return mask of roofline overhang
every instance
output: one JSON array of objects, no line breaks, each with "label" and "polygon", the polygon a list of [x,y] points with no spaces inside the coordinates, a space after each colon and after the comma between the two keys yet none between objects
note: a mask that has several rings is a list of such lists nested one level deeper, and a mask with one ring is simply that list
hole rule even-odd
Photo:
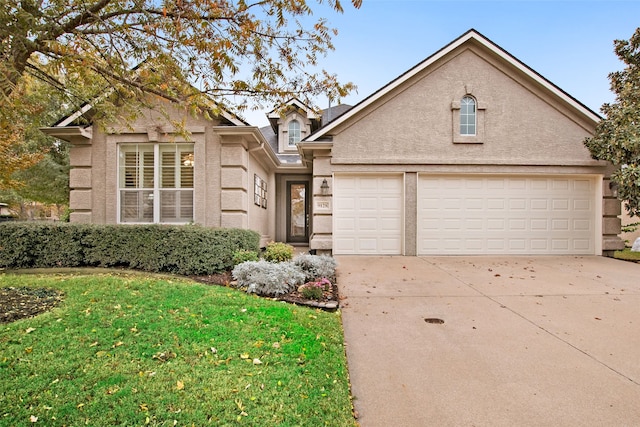
[{"label": "roofline overhang", "polygon": [[280,168],[282,164],[258,127],[254,126],[230,127],[232,126],[216,126],[212,128],[216,134],[223,136],[239,136],[246,140],[249,145],[246,147],[249,152],[262,151],[266,154],[271,163],[274,168]]},{"label": "roofline overhang", "polygon": [[314,133],[308,136],[305,140],[312,142],[329,135],[331,131],[364,109],[400,86],[439,60],[471,40],[475,41],[489,50],[562,100],[595,124],[603,118],[577,100],[492,41],[474,29],[471,29],[418,64],[370,95],[351,109]]},{"label": "roofline overhang", "polygon": [[333,147],[333,142],[328,141],[312,142],[302,141],[296,144],[299,153],[302,159],[303,164],[307,165],[313,161],[313,152],[317,150],[326,150],[331,151]]},{"label": "roofline overhang", "polygon": [[65,127],[56,126],[54,127],[41,127],[40,129],[43,133],[69,142],[79,143],[78,142],[90,143],[92,136],[92,126],[63,126]]}]

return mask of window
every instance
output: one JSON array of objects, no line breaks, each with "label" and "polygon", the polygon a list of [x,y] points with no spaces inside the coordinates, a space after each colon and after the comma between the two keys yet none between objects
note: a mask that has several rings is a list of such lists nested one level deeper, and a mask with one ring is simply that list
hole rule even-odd
[{"label": "window", "polygon": [[476,135],[476,102],[472,97],[466,96],[462,98],[460,105],[460,135]]},{"label": "window", "polygon": [[119,146],[118,184],[119,194],[119,223],[185,223],[193,221],[194,152],[192,144],[175,144],[123,144]]},{"label": "window", "polygon": [[288,126],[288,144],[290,147],[295,146],[296,143],[300,142],[301,138],[301,132],[300,123],[296,120],[292,120]]},{"label": "window", "polygon": [[267,208],[267,183],[257,175],[254,175],[254,204],[261,207],[265,209]]}]

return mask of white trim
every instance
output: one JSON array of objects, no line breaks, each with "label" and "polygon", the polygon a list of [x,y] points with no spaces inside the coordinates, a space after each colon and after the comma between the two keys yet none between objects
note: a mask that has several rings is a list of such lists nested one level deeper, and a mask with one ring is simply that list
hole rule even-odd
[{"label": "white trim", "polygon": [[453,51],[472,40],[477,42],[555,95],[588,118],[596,123],[600,121],[600,117],[553,84],[507,52],[476,31],[471,30],[466,33],[425,60],[412,68],[367,98],[314,134],[310,135],[305,141],[316,141],[369,106],[388,94]]}]

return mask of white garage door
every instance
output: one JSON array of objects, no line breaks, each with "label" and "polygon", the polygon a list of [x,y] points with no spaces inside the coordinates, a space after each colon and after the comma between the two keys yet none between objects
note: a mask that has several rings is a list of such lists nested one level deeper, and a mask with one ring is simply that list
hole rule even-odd
[{"label": "white garage door", "polygon": [[596,202],[595,179],[588,177],[502,177],[421,176],[419,180],[418,203],[417,254],[596,254]]},{"label": "white garage door", "polygon": [[333,253],[338,254],[401,254],[402,250],[403,198],[403,180],[401,176],[335,175],[333,182],[334,190],[333,215],[334,219],[333,236]]}]

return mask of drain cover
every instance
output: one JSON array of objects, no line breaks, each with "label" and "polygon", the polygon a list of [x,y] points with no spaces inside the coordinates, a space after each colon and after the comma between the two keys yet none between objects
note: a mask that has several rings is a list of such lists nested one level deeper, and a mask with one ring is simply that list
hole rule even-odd
[{"label": "drain cover", "polygon": [[443,324],[444,322],[444,320],[437,318],[426,318],[423,320],[427,323],[434,324]]}]

